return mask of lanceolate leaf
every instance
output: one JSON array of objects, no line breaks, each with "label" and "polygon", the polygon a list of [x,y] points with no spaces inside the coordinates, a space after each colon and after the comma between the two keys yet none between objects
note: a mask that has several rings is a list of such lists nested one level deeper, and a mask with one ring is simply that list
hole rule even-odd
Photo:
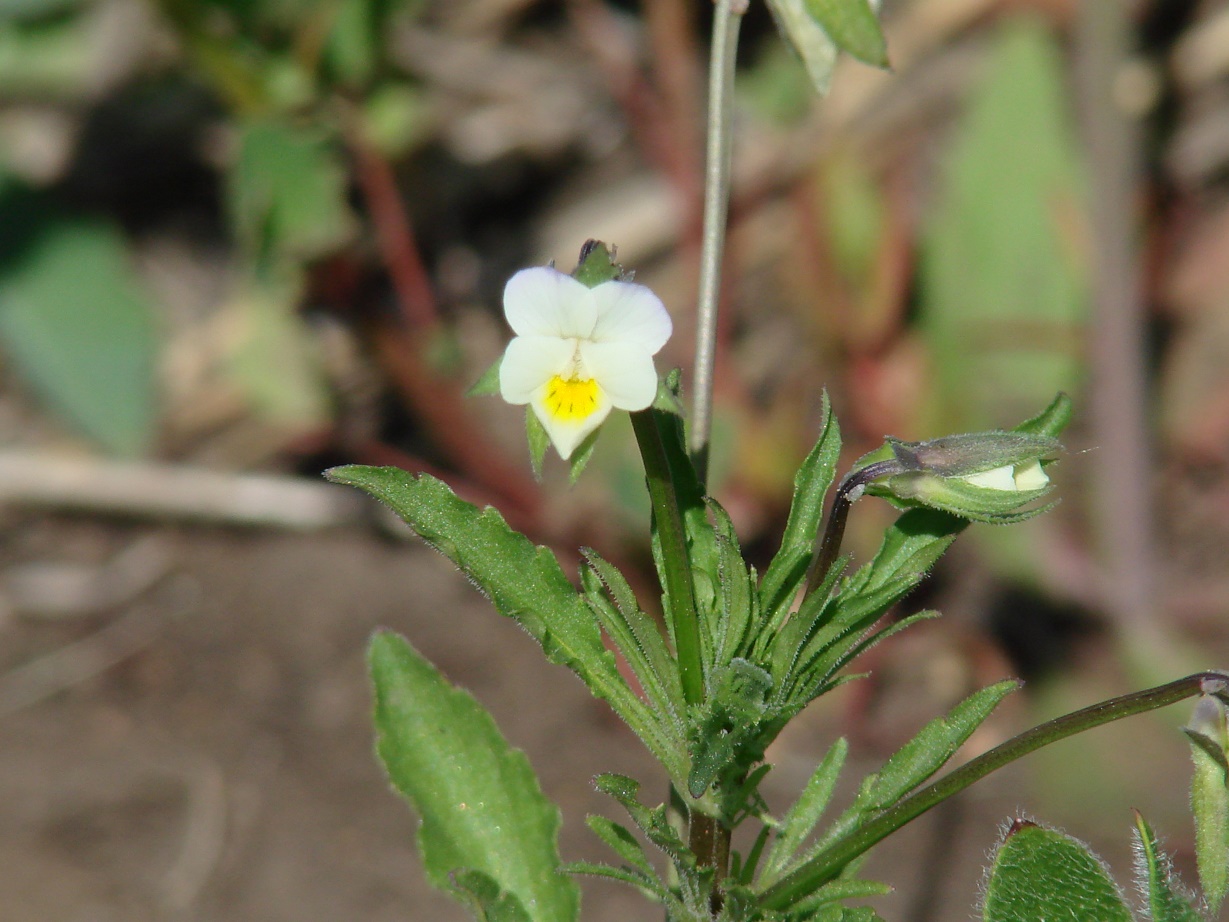
[{"label": "lanceolate leaf", "polygon": [[797,472],[794,483],[794,496],[779,550],[766,571],[759,589],[761,603],[766,617],[774,618],[774,624],[783,621],[789,606],[801,585],[813,555],[823,517],[825,497],[834,479],[841,446],[839,426],[831,410],[830,402],[825,394],[820,438]]},{"label": "lanceolate leaf", "polygon": [[1191,899],[1173,873],[1169,857],[1160,851],[1154,832],[1137,812],[1136,817],[1137,851],[1137,877],[1140,888],[1147,901],[1148,919],[1152,922],[1203,922],[1201,915],[1195,910]]},{"label": "lanceolate leaf", "polygon": [[526,757],[505,742],[488,713],[467,693],[452,686],[403,639],[388,632],[373,637],[369,657],[376,698],[377,751],[395,787],[411,802],[422,821],[417,838],[427,872],[434,885],[459,894],[477,910],[479,920],[501,922],[574,922],[579,913],[579,893],[574,883],[561,873],[556,839],[560,823],[558,809],[544,797]]},{"label": "lanceolate leaf", "polygon": [[1132,922],[1132,916],[1119,890],[1099,860],[1080,842],[1059,832],[1023,821],[1014,824],[996,853],[986,887],[983,915],[984,922],[1038,922],[1042,920],[1084,920],[1100,922]]},{"label": "lanceolate leaf", "polygon": [[847,754],[848,744],[842,736],[831,746],[809,781],[803,792],[782,820],[775,840],[766,858],[759,886],[764,890],[790,870],[793,858],[812,831],[828,805]]},{"label": "lanceolate leaf", "polygon": [[458,498],[444,483],[427,475],[414,476],[396,467],[347,466],[326,472],[331,481],[360,487],[395,510],[425,541],[453,561],[486,593],[501,614],[515,619],[538,641],[550,661],[569,667],[586,683],[594,695],[605,700],[635,730],[676,779],[685,775],[685,756],[664,731],[657,716],[637,697],[619,673],[614,656],[602,645],[598,623],[583,598],[573,589],[550,550],[535,546],[523,535],[511,530],[495,509],[482,510]]}]

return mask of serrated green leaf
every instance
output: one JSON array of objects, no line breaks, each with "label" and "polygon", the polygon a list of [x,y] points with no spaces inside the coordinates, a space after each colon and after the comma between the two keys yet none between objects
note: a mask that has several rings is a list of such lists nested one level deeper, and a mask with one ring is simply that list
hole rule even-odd
[{"label": "serrated green leaf", "polygon": [[284,257],[306,259],[321,256],[345,242],[355,230],[355,220],[347,202],[347,176],[338,151],[320,133],[271,120],[257,120],[242,126],[238,155],[228,177],[228,204],[232,222],[246,251],[261,264]]},{"label": "serrated green leaf", "polygon": [[709,499],[708,504],[713,524],[718,559],[719,591],[718,621],[714,628],[716,654],[713,668],[720,668],[747,652],[748,633],[755,618],[758,599],[755,595],[753,579],[744,560],[732,522],[724,509],[714,500]]},{"label": "serrated green leaf", "polygon": [[586,824],[597,835],[631,867],[645,876],[648,881],[655,881],[655,871],[639,842],[625,827],[603,816],[591,815],[586,817]]},{"label": "serrated green leaf", "polygon": [[879,810],[892,805],[939,770],[986,719],[1003,698],[1021,686],[1017,680],[1007,680],[977,691],[958,704],[947,716],[932,720],[884,764],[867,792],[859,795],[858,804],[862,809]]},{"label": "serrated green leaf", "polygon": [[1194,907],[1191,897],[1174,874],[1169,856],[1161,852],[1154,832],[1137,811],[1136,816],[1136,844],[1137,878],[1140,890],[1147,900],[1148,919],[1152,922],[1203,922],[1202,916]]},{"label": "serrated green leaf", "polygon": [[679,727],[686,709],[677,664],[665,643],[657,623],[641,609],[630,586],[619,570],[590,548],[583,551],[591,567],[581,571],[587,597],[607,633],[631,666],[652,704],[664,718],[667,714]]},{"label": "serrated green leaf", "polygon": [[746,745],[759,735],[768,712],[767,700],[772,688],[772,677],[767,671],[744,659],[736,658],[727,665],[716,669],[712,675],[702,716],[693,720],[691,744],[692,762],[687,788],[692,797],[700,798],[720,773],[732,764],[747,766],[763,753],[747,751]]},{"label": "serrated green leaf", "polygon": [[0,221],[8,226],[0,234],[4,252],[0,260],[0,340],[9,359],[40,396],[83,433],[114,454],[131,456],[141,454],[151,442],[155,424],[155,367],[158,347],[152,308],[131,269],[125,242],[116,227],[92,221],[43,218],[37,200],[15,192],[0,199]]},{"label": "serrated green leaf", "polygon": [[678,868],[695,867],[695,857],[668,820],[664,804],[650,809],[639,802],[638,795],[640,784],[633,779],[613,773],[602,773],[595,777],[594,784],[599,791],[616,799],[624,808],[637,826],[652,843],[672,858]]},{"label": "serrated green leaf", "polygon": [[[889,894],[892,890],[889,885],[876,881],[852,879],[836,880],[825,885],[809,897],[791,907],[790,918],[794,919],[819,918],[810,915],[835,902],[851,899],[861,899]],[[841,907],[845,910],[866,910],[866,907],[855,908]]]},{"label": "serrated green leaf", "polygon": [[788,873],[801,846],[814,829],[830,800],[848,752],[848,743],[842,736],[833,743],[811,777],[805,789],[783,818],[777,831],[777,835],[765,859],[763,872],[758,887],[765,889]]},{"label": "serrated green leaf", "polygon": [[1037,922],[1050,919],[1086,920],[1100,922],[1132,922],[1132,916],[1118,888],[1100,861],[1086,846],[1065,834],[1027,822],[1017,822],[997,850],[986,887],[983,914],[983,922]]},{"label": "serrated green leaf", "polygon": [[985,429],[1050,400],[1055,391],[1070,391],[1079,384],[1083,360],[1074,346],[1087,319],[1087,252],[1081,241],[1086,220],[1079,160],[1073,135],[1062,53],[1054,36],[1038,18],[1006,20],[981,79],[972,82],[968,112],[954,137],[939,197],[922,237],[920,325],[934,365],[943,428]]},{"label": "serrated green leaf", "polygon": [[842,594],[873,592],[891,583],[904,579],[919,581],[950,545],[957,535],[967,527],[967,521],[937,510],[920,509],[909,511],[900,516],[887,531],[881,546],[874,559],[855,573]]},{"label": "serrated green leaf", "polygon": [[565,864],[564,869],[568,874],[592,876],[613,880],[630,885],[655,902],[660,902],[669,895],[654,886],[655,882],[646,881],[643,875],[625,868],[620,868],[597,862],[578,861]]},{"label": "serrated green leaf", "polygon": [[574,922],[579,912],[579,890],[561,871],[556,841],[560,822],[558,809],[545,798],[525,755],[507,745],[488,713],[469,694],[451,685],[401,637],[385,632],[373,637],[368,657],[376,698],[377,751],[395,787],[411,802],[421,819],[418,842],[428,876],[438,888],[460,887],[492,922]]},{"label": "serrated green leaf", "polygon": [[351,465],[325,472],[330,481],[357,486],[391,507],[427,543],[453,561],[486,593],[501,614],[515,619],[536,639],[550,661],[571,668],[598,698],[608,701],[675,778],[684,777],[686,758],[672,738],[619,673],[615,657],[603,646],[598,625],[584,598],[573,589],[550,550],[534,546],[525,536],[510,529],[494,508],[482,510],[458,498],[444,483],[427,475],[416,476],[398,468]]},{"label": "serrated green leaf", "polygon": [[461,869],[449,876],[458,899],[467,905],[476,922],[534,922],[516,895],[500,888],[499,884],[487,874],[470,869]]},{"label": "serrated green leaf", "polygon": [[841,448],[840,427],[832,412],[829,398],[825,392],[820,436],[795,476],[792,503],[779,549],[766,571],[759,588],[762,610],[772,621],[767,629],[775,631],[787,616],[789,606],[803,583],[814,552],[823,518],[825,497],[833,482]]},{"label": "serrated green leaf", "polygon": [[882,68],[888,67],[886,42],[877,15],[867,0],[805,0],[806,11],[816,20],[839,49],[872,66]]}]

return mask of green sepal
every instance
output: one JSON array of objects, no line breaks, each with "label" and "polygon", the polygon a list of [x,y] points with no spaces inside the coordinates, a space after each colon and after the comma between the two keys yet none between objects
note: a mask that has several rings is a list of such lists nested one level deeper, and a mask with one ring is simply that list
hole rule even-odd
[{"label": "green sepal", "polygon": [[597,440],[603,427],[599,427],[583,439],[568,458],[569,470],[569,485],[575,485],[589,462],[594,452]]},{"label": "green sepal", "polygon": [[485,396],[494,396],[501,394],[500,381],[500,370],[503,358],[502,353],[479,377],[464,394],[468,397]]},{"label": "green sepal", "polygon": [[1010,827],[995,854],[986,885],[982,917],[985,922],[1035,922],[1046,919],[1095,920],[1099,922],[1132,922],[1132,915],[1118,888],[1099,859],[1083,844],[1065,834],[1025,821],[1017,821]]},{"label": "green sepal", "polygon": [[592,288],[609,281],[622,280],[627,276],[622,267],[614,262],[614,248],[596,240],[588,240],[582,247],[578,263],[571,276],[587,287]]},{"label": "green sepal", "polygon": [[544,458],[550,442],[549,436],[541,422],[532,408],[527,406],[525,412],[525,416],[527,443],[530,455],[532,472],[536,481],[541,482],[543,474]]},{"label": "green sepal", "polygon": [[1205,694],[1197,704],[1191,722],[1184,730],[1191,744],[1191,753],[1194,764],[1190,797],[1195,826],[1195,842],[1198,873],[1204,894],[1213,915],[1218,911],[1229,888],[1229,734],[1226,703],[1217,697]]},{"label": "green sepal", "polygon": [[634,730],[675,779],[685,776],[685,755],[651,709],[633,692],[619,672],[615,657],[602,643],[600,629],[585,599],[572,587],[553,554],[510,528],[497,511],[489,507],[482,510],[458,498],[444,482],[425,474],[415,475],[398,468],[351,465],[328,470],[325,476],[333,482],[357,486],[392,508],[428,544],[450,559],[487,595],[501,614],[515,619],[538,641],[550,662],[569,667]]},{"label": "green sepal", "polygon": [[1074,410],[1073,403],[1067,394],[1059,392],[1049,406],[1038,415],[1027,420],[1015,427],[1012,431],[1054,438],[1061,434],[1070,423]]},{"label": "green sepal", "polygon": [[431,882],[468,902],[478,919],[493,922],[573,922],[579,915],[579,892],[574,883],[560,872],[557,838],[560,823],[559,810],[545,798],[525,754],[508,746],[488,712],[466,692],[453,686],[400,636],[385,631],[374,636],[369,649],[369,664],[374,687],[377,752],[395,788],[410,801],[421,819],[417,842]]},{"label": "green sepal", "polygon": [[808,12],[819,24],[840,50],[844,51],[861,61],[872,66],[885,69],[889,66],[886,43],[878,17],[867,0],[804,0]]},{"label": "green sepal", "polygon": [[1147,902],[1147,918],[1152,922],[1204,922],[1203,917],[1196,909],[1192,898],[1174,874],[1169,856],[1161,852],[1154,832],[1141,815],[1136,811],[1136,867],[1138,885]]}]

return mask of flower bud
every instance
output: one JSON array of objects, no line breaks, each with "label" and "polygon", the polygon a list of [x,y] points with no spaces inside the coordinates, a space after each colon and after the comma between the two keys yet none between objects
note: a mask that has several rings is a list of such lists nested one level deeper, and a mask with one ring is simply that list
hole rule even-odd
[{"label": "flower bud", "polygon": [[927,441],[907,442],[888,437],[885,446],[863,459],[864,463],[892,461],[892,474],[867,484],[866,493],[883,497],[906,509],[921,506],[942,510],[967,519],[998,523],[1015,521],[1035,515],[1043,509],[1019,510],[1048,493],[1051,485],[1042,460],[1061,451],[1061,444],[1052,437],[1024,432],[999,430],[950,436]]}]

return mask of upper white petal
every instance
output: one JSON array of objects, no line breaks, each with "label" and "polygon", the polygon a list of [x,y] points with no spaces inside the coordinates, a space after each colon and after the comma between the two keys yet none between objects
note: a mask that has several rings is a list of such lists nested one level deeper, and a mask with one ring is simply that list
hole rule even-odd
[{"label": "upper white petal", "polygon": [[1006,465],[986,471],[964,476],[962,479],[967,483],[975,486],[997,490],[1012,492],[1017,490],[1012,466]]},{"label": "upper white petal", "polygon": [[520,336],[554,336],[562,339],[591,337],[596,322],[597,308],[591,290],[571,277],[550,267],[535,267],[518,271],[507,282],[504,293],[504,309],[506,318],[514,331]]},{"label": "upper white petal", "polygon": [[518,404],[529,403],[536,392],[554,376],[563,373],[569,368],[575,349],[574,342],[553,337],[525,335],[513,338],[508,344],[499,371],[501,397],[509,403]]},{"label": "upper white petal", "polygon": [[623,342],[582,342],[578,345],[584,373],[595,379],[614,407],[625,410],[643,410],[651,404],[656,395],[658,381],[651,354],[638,344]]},{"label": "upper white petal", "polygon": [[598,342],[627,342],[637,344],[650,355],[657,354],[672,333],[672,321],[662,301],[647,287],[633,283],[610,281],[591,289],[597,310],[596,323],[591,338]]}]

